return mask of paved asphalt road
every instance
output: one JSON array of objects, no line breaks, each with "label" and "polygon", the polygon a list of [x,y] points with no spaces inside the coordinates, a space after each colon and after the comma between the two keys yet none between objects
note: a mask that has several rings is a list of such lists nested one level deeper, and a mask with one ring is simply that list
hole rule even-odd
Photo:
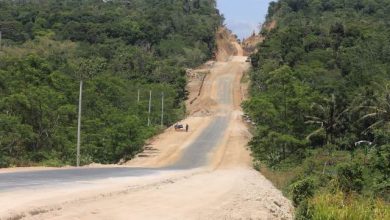
[{"label": "paved asphalt road", "polygon": [[63,184],[76,182],[119,177],[126,177],[152,175],[157,172],[198,168],[207,163],[207,155],[217,144],[226,129],[228,121],[227,117],[219,117],[214,120],[188,148],[183,153],[181,159],[171,166],[156,169],[148,168],[127,168],[123,167],[109,168],[75,168],[55,170],[49,170],[22,172],[6,173],[0,175],[0,191],[6,191],[16,189],[22,189],[59,184]]},{"label": "paved asphalt road", "polygon": [[[50,170],[8,173],[0,174],[0,191],[7,191],[19,189],[33,188],[63,184],[102,179],[120,177],[126,177],[152,175],[157,172],[198,168],[207,163],[208,154],[218,143],[221,139],[228,125],[229,119],[228,115],[224,115],[215,118],[210,124],[192,144],[186,148],[181,158],[174,164],[170,166],[156,169],[146,168],[75,168],[55,170]],[[218,81],[219,87],[219,104],[228,104],[232,103],[232,78],[222,78]]]}]

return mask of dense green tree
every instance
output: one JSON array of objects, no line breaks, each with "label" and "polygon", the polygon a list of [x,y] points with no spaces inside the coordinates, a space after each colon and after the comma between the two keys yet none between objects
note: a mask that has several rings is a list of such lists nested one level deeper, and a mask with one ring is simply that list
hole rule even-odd
[{"label": "dense green tree", "polygon": [[[185,68],[194,67],[212,56],[215,46],[214,34],[223,21],[215,7],[215,1],[147,0],[118,1],[84,0],[80,1],[72,0],[38,0],[16,1],[6,0],[0,2],[0,29],[4,43],[0,55],[0,167],[37,164],[56,165],[75,164],[75,153],[79,81],[84,80],[83,99],[81,160],[83,164],[94,162],[107,163],[114,163],[123,158],[128,159],[141,150],[145,140],[158,132],[160,125],[161,97],[163,92],[165,97],[165,126],[170,125],[184,116],[183,102],[186,98],[185,87],[186,83]],[[147,126],[148,97],[151,89],[153,96],[151,118],[152,126]],[[139,90],[140,100],[136,101]]]},{"label": "dense green tree", "polygon": [[[243,104],[244,110],[256,124],[254,136],[250,144],[255,157],[261,162],[279,171],[296,173],[295,177],[285,182],[298,208],[298,219],[309,219],[319,213],[310,213],[310,197],[316,196],[316,192],[327,191],[331,193],[336,191],[353,192],[358,195],[347,195],[364,199],[379,198],[389,201],[389,185],[387,164],[388,157],[389,107],[389,93],[387,89],[390,79],[390,69],[388,45],[390,41],[390,25],[389,20],[390,0],[345,0],[341,1],[331,0],[280,0],[270,5],[267,21],[277,23],[274,29],[261,31],[266,39],[258,47],[258,52],[252,55],[252,63],[254,68],[251,73],[251,98]],[[308,188],[306,181],[308,177],[321,183],[318,188],[311,190],[309,197],[301,198],[300,188]]]}]

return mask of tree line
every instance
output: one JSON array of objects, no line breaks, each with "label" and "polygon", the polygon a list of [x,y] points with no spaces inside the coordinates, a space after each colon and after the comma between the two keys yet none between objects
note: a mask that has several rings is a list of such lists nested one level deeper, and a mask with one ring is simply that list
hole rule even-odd
[{"label": "tree line", "polygon": [[390,181],[390,57],[390,0],[281,0],[270,4],[267,18],[268,22],[276,21],[277,25],[275,29],[261,32],[267,39],[257,47],[259,52],[252,55],[253,70],[250,74],[252,83],[250,90],[252,97],[242,105],[245,110],[257,124],[254,137],[250,144],[254,155],[257,160],[256,167],[261,170],[271,170],[271,176],[284,176],[280,185],[291,198],[297,208],[296,219],[385,219],[389,217]]},{"label": "tree line", "polygon": [[[214,0],[171,0],[167,1],[151,0],[106,1],[98,0],[32,0],[16,1],[6,0],[0,2],[0,30],[2,34],[2,48],[0,52],[0,167],[35,165],[74,165],[76,160],[76,147],[78,88],[80,79],[84,79],[81,161],[84,165],[92,162],[103,163],[115,163],[122,159],[129,159],[141,150],[145,140],[158,132],[160,123],[161,93],[165,95],[165,127],[184,117],[185,109],[183,102],[188,94],[185,89],[186,79],[184,67],[193,67],[212,57],[215,46],[214,33],[224,20],[216,9]],[[153,95],[151,118],[152,126],[147,127],[149,90]],[[140,91],[140,99],[138,102],[138,91]]]}]

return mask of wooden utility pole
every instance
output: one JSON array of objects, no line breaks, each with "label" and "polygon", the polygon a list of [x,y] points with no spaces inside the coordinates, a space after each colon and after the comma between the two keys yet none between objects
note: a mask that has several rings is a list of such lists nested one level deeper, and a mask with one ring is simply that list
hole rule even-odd
[{"label": "wooden utility pole", "polygon": [[138,89],[137,102],[138,104],[140,101],[140,89]]},{"label": "wooden utility pole", "polygon": [[80,165],[80,145],[81,139],[80,141],[81,133],[81,122],[82,104],[82,97],[83,85],[83,81],[81,78],[80,83],[79,100],[78,118],[78,124],[77,141],[77,159],[76,157],[77,163],[77,167],[81,166]]},{"label": "wooden utility pole", "polygon": [[150,118],[151,110],[151,105],[152,95],[152,91],[150,90],[149,102],[148,117],[148,126],[150,126],[151,122]]},{"label": "wooden utility pole", "polygon": [[1,45],[2,41],[2,32],[0,30],[0,52],[2,49],[2,43]]},{"label": "wooden utility pole", "polygon": [[161,106],[162,104],[161,113],[161,127],[165,126],[164,125],[164,92],[162,92],[162,97]]}]

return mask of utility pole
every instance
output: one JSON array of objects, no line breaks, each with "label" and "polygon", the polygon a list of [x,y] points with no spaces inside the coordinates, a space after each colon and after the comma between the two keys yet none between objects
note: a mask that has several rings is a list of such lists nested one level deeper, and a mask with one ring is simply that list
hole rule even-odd
[{"label": "utility pole", "polygon": [[138,104],[140,101],[140,89],[138,89],[137,102]]},{"label": "utility pole", "polygon": [[83,81],[84,80],[80,79],[80,83],[79,100],[78,117],[78,125],[77,142],[77,167],[81,166],[80,165],[80,145],[81,127],[81,122],[82,104],[82,95],[83,85]]},{"label": "utility pole", "polygon": [[161,127],[163,127],[164,117],[164,92],[162,92],[162,101],[161,105],[162,103],[161,114]]},{"label": "utility pole", "polygon": [[151,108],[152,92],[150,89],[150,91],[149,102],[148,117],[148,126],[150,126],[151,122],[150,120]]}]

